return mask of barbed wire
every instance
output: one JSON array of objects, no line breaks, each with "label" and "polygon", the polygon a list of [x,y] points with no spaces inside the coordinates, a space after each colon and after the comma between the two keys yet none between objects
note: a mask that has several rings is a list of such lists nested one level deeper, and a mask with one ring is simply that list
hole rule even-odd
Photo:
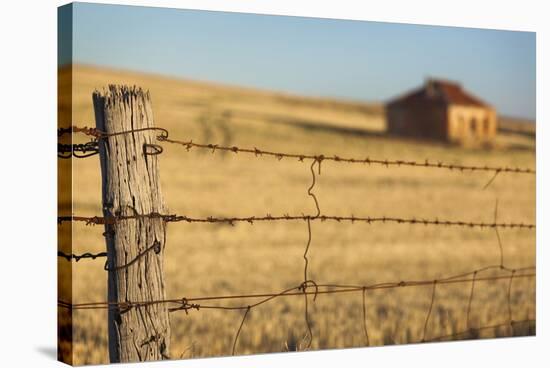
[{"label": "barbed wire", "polygon": [[[312,160],[310,168],[312,179],[311,185],[307,188],[307,194],[313,201],[316,211],[313,215],[272,215],[244,217],[192,217],[184,215],[152,213],[110,217],[58,216],[58,225],[67,222],[84,222],[88,225],[115,224],[120,221],[136,219],[160,219],[167,222],[210,223],[225,223],[233,226],[242,221],[252,225],[256,222],[287,221],[305,221],[307,225],[307,241],[303,255],[304,262],[303,281],[298,285],[277,293],[270,293],[204,296],[200,297],[141,301],[71,303],[59,300],[57,306],[70,309],[115,309],[127,311],[133,308],[145,308],[153,305],[166,304],[169,312],[184,311],[187,315],[190,310],[212,309],[244,311],[241,321],[233,339],[231,354],[235,354],[239,337],[252,309],[281,297],[304,295],[304,318],[308,334],[304,335],[305,351],[311,347],[313,340],[312,325],[309,314],[309,296],[313,296],[313,302],[321,294],[361,293],[361,303],[363,319],[363,330],[366,345],[370,346],[367,318],[367,291],[408,287],[431,286],[431,297],[422,330],[421,342],[436,341],[458,337],[487,329],[512,326],[517,323],[535,322],[535,320],[513,321],[511,296],[514,279],[536,277],[536,266],[517,268],[506,267],[504,261],[504,250],[498,228],[535,229],[535,224],[519,222],[497,222],[498,201],[496,202],[493,222],[487,222],[395,217],[379,217],[322,215],[318,199],[313,191],[316,183],[315,165],[320,176],[322,162],[326,160],[338,162],[390,166],[405,166],[446,169],[460,171],[487,171],[495,173],[484,188],[488,187],[500,173],[535,174],[535,170],[527,168],[462,165],[439,162],[403,160],[345,158],[340,156],[312,155],[269,151],[265,150],[224,146],[169,139],[167,130],[162,128],[145,128],[106,134],[93,128],[70,127],[58,129],[58,137],[68,133],[77,132],[92,136],[97,140],[92,142],[97,148],[97,141],[113,136],[149,130],[161,131],[156,140],[183,146],[188,151],[192,148],[209,149],[213,153],[219,151],[251,154],[255,157],[272,156],[280,160],[284,158],[294,158],[300,161]],[[499,263],[449,277],[427,280],[414,280],[363,285],[337,284],[322,284],[308,277],[309,251],[312,241],[311,221],[322,221],[377,223],[389,223],[434,226],[450,226],[474,228],[494,228],[499,246]],[[429,324],[440,284],[471,283],[465,323],[468,330],[445,336],[429,337]],[[471,325],[471,309],[477,283],[503,279],[509,280],[506,292],[508,320],[505,324],[475,327]],[[118,271],[136,263],[151,250],[160,251],[160,244],[154,244],[127,264],[108,267],[109,259],[107,252],[94,254],[86,253],[79,255],[58,252],[58,256],[75,261],[86,258],[108,257],[104,269],[108,271]],[[57,146],[63,159],[78,152],[86,153],[93,145],[61,145]],[[163,148],[154,144],[146,144],[143,151],[147,154],[160,154]],[[253,299],[254,303],[236,304],[219,304],[219,302]],[[479,276],[489,270],[506,272],[506,275]],[[146,152],[150,147],[154,152]],[[217,304],[204,304],[217,301]]]},{"label": "barbed wire", "polygon": [[302,161],[308,159],[312,159],[320,163],[324,161],[332,161],[346,163],[351,163],[373,165],[381,165],[386,167],[393,166],[405,166],[446,169],[460,171],[486,171],[500,173],[513,173],[536,174],[535,169],[516,167],[510,167],[506,166],[502,167],[453,164],[439,161],[435,162],[430,162],[427,158],[425,161],[403,160],[380,159],[367,157],[365,158],[350,158],[333,155],[318,154],[314,155],[310,154],[301,154],[269,151],[256,148],[242,148],[235,146],[222,146],[215,144],[206,144],[194,143],[192,140],[186,141],[170,139],[167,137],[160,137],[160,141],[184,146],[188,151],[192,148],[210,149],[213,153],[216,151],[226,151],[236,153],[244,153],[251,154],[257,157],[266,156],[270,156],[275,157],[279,160],[286,158],[293,158]]},{"label": "barbed wire", "polygon": [[96,128],[86,127],[71,126],[67,127],[58,128],[58,138],[66,134],[75,133],[82,133],[86,135],[91,136],[97,139],[104,139],[109,137],[128,134],[132,134],[137,132],[152,131],[158,131],[161,133],[156,137],[159,139],[167,138],[169,133],[166,129],[158,127],[149,127],[134,129],[111,133],[107,133],[100,130]]},{"label": "barbed wire", "polygon": [[[248,316],[252,309],[280,297],[301,296],[313,295],[314,299],[323,294],[337,294],[361,292],[364,297],[366,291],[375,290],[425,286],[433,285],[431,290],[435,290],[435,285],[469,283],[473,280],[464,276],[471,274],[478,274],[479,270],[469,272],[432,280],[415,280],[379,283],[366,285],[332,284],[318,284],[311,280],[307,281],[315,284],[315,291],[304,290],[304,283],[277,293],[269,292],[250,294],[217,295],[203,296],[188,298],[166,299],[146,301],[104,302],[70,303],[66,301],[58,300],[58,306],[66,309],[77,310],[117,309],[125,312],[133,308],[144,308],[159,304],[178,305],[169,309],[169,312],[185,311],[187,315],[190,309],[198,311],[210,309],[227,310],[245,310],[243,317],[234,338],[231,354],[235,353],[238,339]],[[435,293],[432,293],[429,312],[424,327],[421,342],[437,341],[443,339],[452,337],[452,335],[426,338],[427,328],[430,313],[434,303]],[[514,269],[514,278],[529,278],[536,277],[536,272],[524,273],[522,272],[536,270],[535,266]],[[254,303],[221,305],[207,304],[201,302],[230,301],[236,299],[242,300],[249,299],[260,299]],[[476,282],[493,281],[505,279],[509,279],[510,275],[497,275],[493,276],[477,277]],[[369,346],[365,302],[363,302],[363,323],[367,346]],[[511,319],[505,325],[520,323]],[[310,348],[312,340],[310,336],[306,349]],[[477,329],[467,325],[470,332]],[[500,270],[500,266],[495,265],[490,267]],[[462,335],[466,332],[459,332],[455,335]],[[479,327],[483,330],[488,327]],[[484,270],[490,269],[487,266]]]},{"label": "barbed wire", "polygon": [[74,133],[81,133],[94,137],[98,138],[97,137],[99,133],[97,129],[95,128],[89,128],[85,126],[83,127],[74,126],[71,126],[67,127],[62,127],[58,128],[57,133],[58,137],[60,137],[67,134]]},{"label": "barbed wire", "polygon": [[[432,162],[427,159],[423,161],[372,158],[368,157],[364,158],[356,158],[342,157],[338,155],[314,154],[307,154],[293,153],[270,151],[257,148],[243,148],[236,146],[226,146],[209,143],[195,143],[191,140],[187,141],[181,140],[170,139],[168,129],[154,127],[130,130],[108,134],[100,131],[95,128],[81,127],[72,126],[58,129],[58,136],[72,132],[79,133],[83,133],[100,139],[123,134],[129,134],[149,130],[156,130],[162,133],[156,138],[162,142],[180,145],[184,147],[189,151],[192,148],[207,149],[213,152],[220,151],[251,154],[256,157],[267,156],[275,157],[279,160],[286,158],[293,158],[302,161],[309,159],[315,160],[320,164],[324,161],[332,161],[344,163],[375,165],[381,165],[386,167],[395,166],[405,166],[431,168],[445,169],[459,171],[483,171],[494,172],[495,176],[500,173],[535,174],[537,170],[529,168],[502,166],[494,166],[466,165],[447,163],[440,161]],[[487,186],[494,180],[494,176],[487,185]]]},{"label": "barbed wire", "polygon": [[74,259],[77,263],[79,261],[82,259],[90,259],[95,260],[96,258],[100,258],[107,257],[107,252],[103,252],[95,253],[95,254],[87,252],[79,255],[71,253],[65,253],[61,251],[58,251],[58,257],[64,258],[68,261],[70,261]]},{"label": "barbed wire", "polygon": [[90,157],[94,155],[99,154],[98,141],[92,141],[82,144],[66,144],[58,143],[58,158],[69,159],[73,157],[78,158],[85,158]]},{"label": "barbed wire", "polygon": [[[78,158],[87,158],[99,154],[99,146],[98,141],[109,137],[146,131],[159,131],[160,133],[156,138],[160,140],[161,139],[168,136],[168,132],[166,129],[154,127],[149,127],[112,133],[103,132],[95,128],[69,126],[71,127],[59,128],[58,131],[58,137],[71,133],[82,133],[86,135],[94,137],[94,140],[83,144],[76,144],[58,143],[58,158],[69,159],[73,157]],[[143,146],[144,154],[149,155],[157,155],[163,152],[162,146],[156,144],[146,143]]]},{"label": "barbed wire", "polygon": [[376,223],[389,223],[434,226],[448,226],[472,228],[486,228],[535,229],[536,225],[531,223],[515,222],[482,222],[459,220],[440,219],[436,218],[429,219],[412,217],[408,218],[383,216],[379,217],[361,216],[352,215],[348,216],[324,215],[315,216],[307,215],[286,215],[273,216],[269,214],[262,216],[236,217],[192,217],[184,215],[167,215],[154,212],[148,214],[144,214],[110,217],[107,218],[98,216],[58,216],[58,224],[62,224],[66,222],[83,222],[87,225],[115,224],[120,221],[149,218],[150,219],[161,219],[167,222],[210,223],[225,223],[230,225],[234,225],[241,222],[253,224],[257,222],[286,221],[318,221],[322,222],[329,221],[354,223],[359,222],[371,224]]}]

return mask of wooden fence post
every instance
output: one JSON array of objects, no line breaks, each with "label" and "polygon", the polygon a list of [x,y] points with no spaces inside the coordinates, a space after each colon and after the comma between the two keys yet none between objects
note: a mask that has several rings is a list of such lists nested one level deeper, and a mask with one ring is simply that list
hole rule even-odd
[{"label": "wooden fence post", "polygon": [[[146,145],[155,143],[157,132],[150,130],[108,136],[99,139],[99,148],[102,178],[102,201],[104,218],[110,218],[140,214],[165,213],[165,206],[160,186],[157,158]],[[161,218],[144,218],[122,220],[104,226],[107,247],[108,301],[117,303],[144,302],[165,298],[165,284],[163,270],[163,254],[165,243],[165,223]],[[169,359],[170,328],[168,311],[166,304],[155,304],[143,306],[125,307],[120,305],[108,308],[109,354],[111,362],[130,362]],[[153,116],[149,93],[137,87],[119,86],[110,85],[107,90],[93,92],[93,101],[97,129],[108,134],[153,127]]]}]

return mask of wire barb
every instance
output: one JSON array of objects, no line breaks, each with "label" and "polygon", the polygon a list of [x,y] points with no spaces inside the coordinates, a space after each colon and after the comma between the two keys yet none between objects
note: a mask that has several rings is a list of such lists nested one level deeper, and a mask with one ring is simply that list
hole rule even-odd
[{"label": "wire barb", "polygon": [[190,303],[189,302],[186,298],[182,298],[180,302],[181,304],[180,306],[168,309],[169,312],[181,311],[181,310],[185,311],[186,315],[188,315],[188,311],[191,309],[195,309],[195,310],[199,311],[201,306],[200,304]]}]

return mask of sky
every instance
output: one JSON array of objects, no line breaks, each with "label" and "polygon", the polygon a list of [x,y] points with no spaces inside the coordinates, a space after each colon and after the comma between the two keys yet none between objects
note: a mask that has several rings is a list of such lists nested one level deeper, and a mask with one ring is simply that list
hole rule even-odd
[{"label": "sky", "polygon": [[[60,65],[72,62],[149,72],[177,77],[273,90],[302,95],[343,98],[363,101],[384,102],[422,84],[428,76],[459,81],[465,88],[495,107],[499,114],[534,119],[536,115],[536,36],[534,32],[526,32],[327,19],[112,5],[74,3],[72,24],[73,38],[72,53],[59,54]],[[59,34],[58,41],[66,40],[67,34]]]}]

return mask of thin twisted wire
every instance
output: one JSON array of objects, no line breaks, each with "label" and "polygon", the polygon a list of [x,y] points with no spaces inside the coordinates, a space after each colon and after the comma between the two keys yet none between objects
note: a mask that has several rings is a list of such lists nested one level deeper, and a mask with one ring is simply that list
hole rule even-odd
[{"label": "thin twisted wire", "polygon": [[[277,293],[267,293],[245,294],[202,296],[190,298],[165,299],[148,301],[110,302],[105,301],[101,302],[69,303],[65,301],[58,301],[58,305],[67,307],[71,309],[105,309],[123,307],[141,307],[150,305],[165,304],[176,304],[181,305],[183,299],[189,302],[198,302],[223,301],[237,299],[262,299],[256,303],[238,306],[231,306],[230,309],[245,309],[249,306],[253,308],[266,303],[276,298],[286,296],[310,295],[335,294],[354,292],[361,292],[364,290],[374,290],[415,287],[434,285],[434,279],[428,280],[412,280],[404,281],[379,283],[368,285],[330,284],[315,284],[318,290],[314,291],[303,291],[303,282],[299,285]],[[438,285],[464,283],[471,283],[472,279],[465,276],[473,273],[477,274],[477,270],[467,273],[439,279],[435,280]],[[534,266],[533,267],[517,268],[515,274],[514,279],[535,277],[537,273],[522,273],[526,271],[535,270]],[[510,279],[510,275],[498,275],[494,276],[477,277],[476,282],[492,281],[506,279]],[[200,305],[200,309],[207,308],[213,309],[218,308],[223,309],[228,306],[208,306]]]},{"label": "thin twisted wire", "polygon": [[74,260],[77,262],[81,260],[82,259],[88,259],[95,260],[96,258],[100,258],[107,257],[107,252],[91,253],[87,252],[79,255],[77,254],[71,253],[67,253],[60,251],[58,251],[58,257],[64,258],[68,261]]}]

